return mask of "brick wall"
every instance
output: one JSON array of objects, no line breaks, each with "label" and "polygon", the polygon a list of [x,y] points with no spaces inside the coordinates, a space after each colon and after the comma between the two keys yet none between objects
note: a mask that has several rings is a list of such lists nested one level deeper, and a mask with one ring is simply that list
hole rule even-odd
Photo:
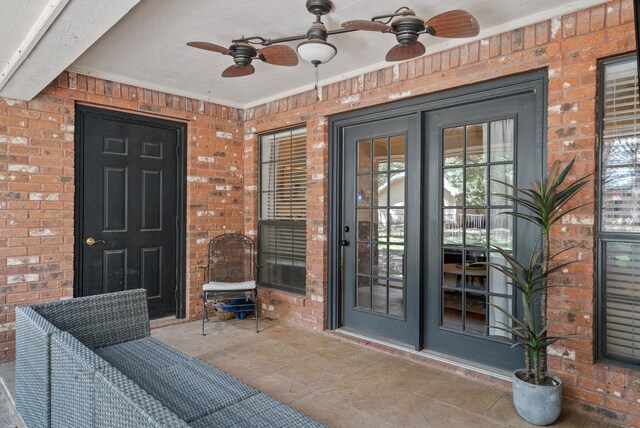
[{"label": "brick wall", "polygon": [[242,132],[241,111],[205,102],[65,72],[30,102],[26,102],[0,98],[0,363],[14,357],[14,308],[21,305],[73,297],[74,209],[74,111],[76,101],[111,108],[123,109],[136,113],[157,115],[169,119],[187,122],[187,239],[186,243],[187,295],[187,316],[192,319],[201,316],[201,306],[199,302],[202,271],[195,266],[206,258],[206,243],[210,237],[229,231],[241,232],[243,228],[242,213]]},{"label": "brick wall", "polygon": [[[452,88],[537,69],[547,69],[549,78],[548,107],[548,161],[560,160],[566,162],[576,157],[575,177],[595,171],[597,160],[597,60],[634,51],[633,5],[631,0],[621,0],[608,3],[457,47],[335,83],[322,88],[322,102],[315,102],[315,93],[309,92],[281,99],[245,111],[244,138],[245,207],[254,214],[257,208],[257,134],[275,129],[306,123],[309,132],[308,155],[308,213],[307,284],[306,295],[300,296],[272,290],[264,290],[262,310],[269,316],[280,318],[316,329],[326,328],[327,226],[328,116],[334,114]],[[621,424],[640,427],[640,372],[594,362],[595,296],[595,205],[590,205],[572,214],[552,232],[555,245],[578,245],[572,255],[581,260],[554,278],[556,286],[550,295],[550,317],[560,316],[563,320],[555,327],[558,331],[579,333],[580,338],[551,348],[550,369],[564,380],[567,404]],[[253,214],[245,218],[245,230],[256,233],[256,218]],[[595,200],[595,181],[581,195],[587,200]]]}]

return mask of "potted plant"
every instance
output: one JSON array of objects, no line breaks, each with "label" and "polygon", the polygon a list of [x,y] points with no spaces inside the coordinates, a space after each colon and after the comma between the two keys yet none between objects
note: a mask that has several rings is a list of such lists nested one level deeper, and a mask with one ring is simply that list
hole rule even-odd
[{"label": "potted plant", "polygon": [[536,245],[527,263],[522,263],[511,252],[499,247],[491,247],[505,259],[505,264],[492,262],[488,264],[503,274],[509,279],[511,285],[520,291],[522,296],[523,316],[519,319],[499,306],[492,305],[510,320],[510,324],[502,323],[497,328],[510,333],[509,339],[516,346],[524,348],[524,368],[513,373],[513,397],[514,405],[520,416],[528,422],[537,425],[548,425],[556,421],[561,412],[562,381],[547,372],[547,347],[559,340],[569,337],[549,335],[549,328],[558,320],[548,320],[547,315],[547,301],[550,275],[575,262],[575,260],[560,260],[560,256],[573,247],[560,249],[557,253],[551,255],[549,234],[551,227],[569,213],[585,205],[568,207],[569,203],[576,194],[588,184],[589,174],[565,186],[565,181],[574,164],[575,158],[562,169],[558,160],[551,165],[546,178],[538,182],[533,182],[528,190],[500,181],[495,180],[514,193],[499,195],[514,203],[515,209],[504,214],[519,218],[537,225],[541,230],[542,250]]}]

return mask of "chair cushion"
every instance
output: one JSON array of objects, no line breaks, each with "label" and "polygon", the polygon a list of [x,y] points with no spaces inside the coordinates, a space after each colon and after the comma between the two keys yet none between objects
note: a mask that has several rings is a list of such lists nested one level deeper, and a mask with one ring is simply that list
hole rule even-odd
[{"label": "chair cushion", "polygon": [[258,393],[255,389],[217,369],[199,360],[194,359],[153,338],[146,338],[95,350],[99,355],[183,420],[189,422],[200,418]]},{"label": "chair cushion", "polygon": [[256,428],[271,428],[275,427],[282,428],[321,428],[325,426],[286,405],[264,394],[259,393],[189,423],[193,428],[206,428],[210,427],[225,428],[251,427]]},{"label": "chair cushion", "polygon": [[203,291],[231,291],[252,290],[256,288],[256,283],[253,279],[249,281],[239,282],[230,283],[232,282],[210,282],[203,285]]}]

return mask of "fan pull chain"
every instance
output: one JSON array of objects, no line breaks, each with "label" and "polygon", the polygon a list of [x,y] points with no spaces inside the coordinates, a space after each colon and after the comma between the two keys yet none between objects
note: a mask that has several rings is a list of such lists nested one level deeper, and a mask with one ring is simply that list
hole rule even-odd
[{"label": "fan pull chain", "polygon": [[316,93],[316,101],[320,101],[318,86],[318,74],[319,76],[318,68],[317,64],[314,66],[315,70],[315,82],[314,89]]}]

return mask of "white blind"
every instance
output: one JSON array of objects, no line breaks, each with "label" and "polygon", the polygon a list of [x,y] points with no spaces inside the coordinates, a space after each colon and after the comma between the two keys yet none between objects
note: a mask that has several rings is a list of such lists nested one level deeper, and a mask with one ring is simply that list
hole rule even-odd
[{"label": "white blind", "polygon": [[602,209],[601,218],[602,230],[606,232],[629,232],[640,233],[640,107],[636,61],[632,57],[630,60],[606,65],[604,76],[602,165]]},{"label": "white blind", "polygon": [[607,242],[605,251],[606,309],[606,338],[607,353],[635,360],[640,362],[640,244],[635,243]]},{"label": "white blind", "polygon": [[302,128],[261,137],[261,189],[262,197],[261,220],[306,220],[306,201],[307,179],[306,156],[306,130]]},{"label": "white blind", "polygon": [[261,136],[260,149],[261,156],[260,173],[259,258],[261,267],[259,279],[261,283],[294,291],[304,291],[306,283],[306,224],[307,210],[306,206],[307,176],[307,135],[305,127]]},{"label": "white blind", "polygon": [[[635,56],[622,61],[605,64],[603,84],[602,147],[601,231],[603,242],[602,272],[604,295],[604,312],[605,352],[607,356],[621,358],[627,361],[640,362],[640,172],[640,104],[638,86],[637,65]],[[615,233],[616,241],[608,241],[608,233]]]}]

